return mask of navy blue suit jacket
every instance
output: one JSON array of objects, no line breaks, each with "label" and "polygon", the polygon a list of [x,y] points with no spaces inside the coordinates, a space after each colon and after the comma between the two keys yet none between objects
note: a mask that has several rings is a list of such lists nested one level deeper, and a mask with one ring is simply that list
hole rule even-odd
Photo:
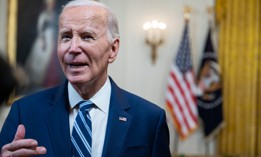
[{"label": "navy blue suit jacket", "polygon": [[[121,89],[111,80],[112,90],[110,101],[109,114],[103,151],[102,156],[105,157],[170,157],[169,142],[169,133],[166,121],[165,111],[157,106],[139,97]],[[13,104],[1,131],[0,136],[0,148],[13,140],[15,133],[19,124],[25,125],[26,131],[26,138],[32,138],[37,140],[40,146],[45,146],[47,149],[47,154],[43,156],[54,157],[71,157],[71,148],[69,122],[69,107],[67,85],[67,81],[65,83],[57,87],[45,90],[29,96],[24,97]],[[126,121],[119,120],[119,117],[126,117]]]}]

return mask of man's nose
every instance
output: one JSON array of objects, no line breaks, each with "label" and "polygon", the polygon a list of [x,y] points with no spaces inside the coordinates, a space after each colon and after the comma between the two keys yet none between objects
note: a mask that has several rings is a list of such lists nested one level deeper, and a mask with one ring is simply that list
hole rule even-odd
[{"label": "man's nose", "polygon": [[80,43],[81,41],[80,42],[80,38],[77,37],[73,37],[71,40],[70,49],[69,48],[69,53],[81,53]]}]

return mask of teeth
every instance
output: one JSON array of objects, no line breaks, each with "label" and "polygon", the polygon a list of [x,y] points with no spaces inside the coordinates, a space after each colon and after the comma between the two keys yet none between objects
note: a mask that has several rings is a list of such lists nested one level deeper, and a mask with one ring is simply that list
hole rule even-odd
[{"label": "teeth", "polygon": [[87,66],[85,65],[68,65],[72,68],[81,68]]}]

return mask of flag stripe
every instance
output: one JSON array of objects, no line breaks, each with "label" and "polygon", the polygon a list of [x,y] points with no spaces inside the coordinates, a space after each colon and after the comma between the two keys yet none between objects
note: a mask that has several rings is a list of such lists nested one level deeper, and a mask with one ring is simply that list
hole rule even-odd
[{"label": "flag stripe", "polygon": [[167,107],[170,113],[174,123],[177,129],[179,129],[178,132],[180,133],[182,134],[180,134],[183,139],[185,136],[181,130],[180,131],[181,126],[180,121],[176,119],[178,118],[176,116],[178,115],[174,114],[173,110],[174,111],[172,104],[171,106],[172,102],[171,104],[167,99]]},{"label": "flag stripe", "polygon": [[[179,71],[174,67],[173,66],[173,71],[176,72],[176,75],[174,75],[172,72],[171,76],[175,78],[172,79],[174,79],[176,84],[177,84],[179,88],[178,88],[182,95],[178,97],[182,100],[182,104],[183,104],[185,105],[181,105],[184,109],[186,113],[187,119],[189,120],[190,126],[188,127],[193,128],[194,126],[194,125],[192,121],[194,120],[195,122],[193,114],[191,112],[191,108],[189,104],[189,102],[193,101],[192,100],[192,97],[189,92],[185,92],[188,91],[189,91],[189,89],[187,85],[186,80],[183,79],[179,76],[181,76]],[[179,77],[179,80],[177,80],[175,76],[177,76]],[[178,91],[177,89],[176,91]]]},{"label": "flag stripe", "polygon": [[182,123],[186,125],[182,125],[181,126],[180,131],[181,129],[182,133],[186,133],[188,130],[189,126],[187,121],[185,117],[183,109],[179,102],[177,97],[174,93],[172,89],[169,89],[169,90],[171,94],[169,95],[173,97],[171,97],[172,99],[172,104],[174,103],[178,105],[172,107],[175,109],[173,111],[177,117],[181,124],[182,124]]},{"label": "flag stripe", "polygon": [[[176,103],[179,109],[179,112],[175,114],[181,113],[182,118],[184,123],[185,123],[185,126],[183,127],[189,128],[188,119],[185,118],[189,115],[186,114],[186,108],[184,108],[182,104],[186,103],[186,101],[187,100],[183,99],[183,93],[182,88],[178,82],[175,76],[175,74],[174,76],[172,72],[171,74],[172,80],[170,80],[170,84],[172,88],[169,89],[170,92],[174,98],[175,102],[173,103]],[[177,90],[172,90],[174,89],[179,89]],[[173,80],[173,84],[172,82]]]},{"label": "flag stripe", "polygon": [[[178,109],[175,114],[182,116],[182,123],[186,124],[180,129],[186,134],[190,128],[191,128],[195,127],[193,123],[193,119],[192,119],[191,115],[188,110],[189,110],[188,103],[187,104],[187,99],[183,99],[185,98],[185,94],[184,90],[188,90],[184,84],[185,83],[181,80],[182,81],[178,81],[176,77],[179,74],[175,75],[171,72],[171,77],[173,78],[168,81],[170,81],[169,83],[170,87],[169,90],[171,94],[174,98],[174,102],[173,103],[177,104]],[[178,83],[180,82],[182,82],[184,83]],[[172,90],[175,89],[177,90]],[[182,128],[185,127],[187,128]]]},{"label": "flag stripe", "polygon": [[197,116],[197,110],[196,106],[197,108],[196,103],[197,103],[195,95],[192,92],[194,87],[192,87],[196,85],[192,81],[192,76],[193,78],[194,79],[194,76],[191,75],[193,75],[191,71],[190,73],[187,73],[186,76],[185,82],[186,82],[188,98],[186,99],[190,102],[188,103],[189,107],[188,108],[192,117],[195,122],[197,121],[196,114]]}]

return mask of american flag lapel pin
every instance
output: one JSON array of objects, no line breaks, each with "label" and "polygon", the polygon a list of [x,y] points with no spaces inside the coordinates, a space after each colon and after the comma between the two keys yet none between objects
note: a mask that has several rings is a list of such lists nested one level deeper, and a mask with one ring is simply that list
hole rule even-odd
[{"label": "american flag lapel pin", "polygon": [[127,120],[127,118],[125,117],[120,116],[119,119],[121,121],[126,122]]}]

